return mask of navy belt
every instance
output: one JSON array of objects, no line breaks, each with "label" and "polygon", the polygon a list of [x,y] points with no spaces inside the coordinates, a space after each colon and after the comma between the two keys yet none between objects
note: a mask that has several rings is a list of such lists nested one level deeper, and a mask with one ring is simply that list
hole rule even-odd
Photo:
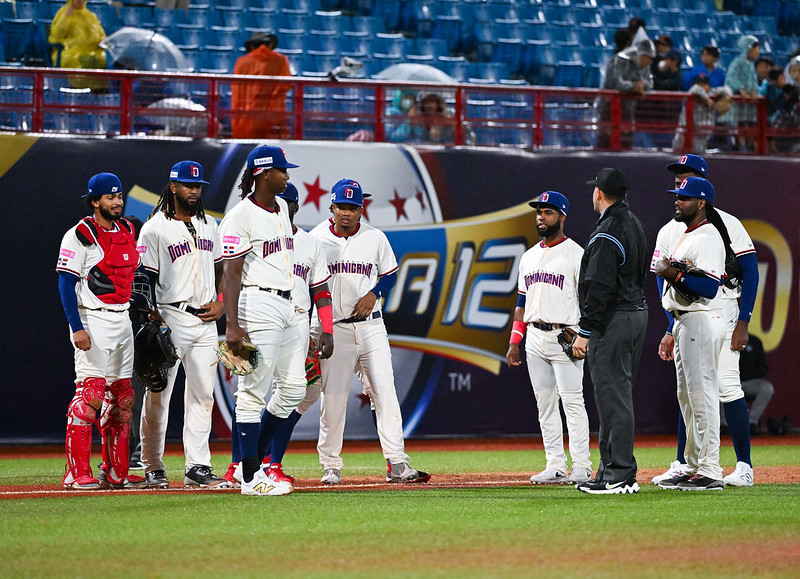
[{"label": "navy belt", "polygon": [[196,308],[190,305],[185,302],[168,303],[168,305],[196,316],[198,316],[209,311],[209,308]]},{"label": "navy belt", "polygon": [[568,327],[568,324],[550,323],[546,323],[532,322],[531,325],[540,330],[545,331],[550,331],[556,329],[560,329]]},{"label": "navy belt", "polygon": [[372,319],[377,319],[382,317],[382,311],[375,311],[370,315],[365,318],[357,318],[353,317],[345,319],[339,320],[340,323],[355,323],[364,321]]},{"label": "navy belt", "polygon": [[291,301],[291,290],[283,290],[272,288],[267,288],[259,287],[258,289],[269,293],[273,293],[287,300]]}]

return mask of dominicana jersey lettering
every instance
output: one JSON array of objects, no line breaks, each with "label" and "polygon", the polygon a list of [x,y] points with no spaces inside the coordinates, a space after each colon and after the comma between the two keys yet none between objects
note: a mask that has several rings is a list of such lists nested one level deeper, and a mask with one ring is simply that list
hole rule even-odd
[{"label": "dominicana jersey lettering", "polygon": [[142,263],[147,270],[158,273],[158,281],[155,291],[156,302],[160,304],[167,303],[186,302],[196,307],[214,301],[217,295],[215,283],[215,264],[222,259],[222,250],[216,220],[207,216],[205,221],[192,216],[191,222],[196,232],[196,242],[185,223],[178,219],[168,218],[161,210],[144,224],[141,230],[138,248]]},{"label": "dominicana jersey lettering", "polygon": [[293,270],[295,286],[292,292],[292,299],[296,309],[303,312],[309,311],[311,307],[311,298],[309,292],[309,287],[316,287],[328,281],[330,277],[318,240],[302,229],[298,228],[294,233],[294,263]]},{"label": "dominicana jersey lettering", "polygon": [[232,208],[224,217],[219,228],[223,259],[244,257],[242,276],[242,285],[285,290],[292,290],[294,283],[292,272],[294,259],[292,227],[289,217],[287,204],[282,198],[276,197],[276,210],[266,208],[259,205],[251,194]]},{"label": "dominicana jersey lettering", "polygon": [[545,245],[543,240],[526,251],[520,260],[518,286],[519,293],[525,296],[525,308],[523,320],[526,323],[536,322],[575,325],[579,322],[580,314],[578,299],[578,283],[581,261],[584,251],[576,242],[567,237],[551,246]]},{"label": "dominicana jersey lettering", "polygon": [[[332,296],[334,321],[349,318],[357,301],[375,287],[380,277],[394,273],[398,268],[396,258],[386,235],[381,231],[361,221],[353,234],[346,238],[335,234],[332,219],[320,223],[309,234],[318,239],[331,277],[329,284]],[[377,300],[372,311],[380,311],[380,300]]]}]

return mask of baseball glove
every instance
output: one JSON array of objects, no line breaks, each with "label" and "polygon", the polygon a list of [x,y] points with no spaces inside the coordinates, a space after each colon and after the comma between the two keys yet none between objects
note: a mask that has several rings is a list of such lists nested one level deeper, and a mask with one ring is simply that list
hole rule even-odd
[{"label": "baseball glove", "polygon": [[252,373],[258,365],[259,361],[259,351],[258,346],[247,341],[243,340],[241,348],[233,349],[227,341],[223,341],[219,342],[219,349],[216,350],[219,360],[232,374],[243,376]]},{"label": "baseball glove", "polygon": [[134,363],[133,372],[136,379],[149,390],[157,393],[163,391],[167,385],[169,369],[174,366],[178,359],[177,353],[171,339],[171,332],[168,325],[153,321],[144,323],[134,338]]},{"label": "baseball glove", "polygon": [[557,340],[566,355],[571,359],[576,359],[573,352],[573,345],[578,332],[568,327],[563,329],[557,336]]},{"label": "baseball glove", "polygon": [[316,383],[321,379],[321,370],[319,362],[319,352],[314,352],[313,356],[307,356],[305,365],[306,373],[307,387],[313,386]]},{"label": "baseball glove", "polygon": [[[689,261],[684,261],[670,260],[670,265],[685,275],[696,276],[705,276],[707,275],[705,271],[695,266]],[[670,284],[679,296],[685,300],[687,305],[700,299],[701,296],[687,291],[683,288],[681,288],[674,284]]]}]

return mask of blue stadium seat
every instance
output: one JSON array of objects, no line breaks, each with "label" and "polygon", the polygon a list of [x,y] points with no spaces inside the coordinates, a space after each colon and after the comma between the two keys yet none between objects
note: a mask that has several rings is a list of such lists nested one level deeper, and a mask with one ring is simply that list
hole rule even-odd
[{"label": "blue stadium seat", "polygon": [[3,13],[2,17],[25,19],[31,19],[35,21],[44,20],[52,20],[54,15],[51,11],[49,3],[40,1],[20,1],[16,1],[16,16],[13,12],[13,4],[9,2],[4,2],[7,6],[6,10],[11,10],[7,14]]},{"label": "blue stadium seat", "polygon": [[225,24],[219,11],[206,5],[196,5],[192,4],[190,6],[188,18],[190,23],[209,28],[212,26],[224,26]]},{"label": "blue stadium seat", "polygon": [[510,39],[498,38],[495,43],[491,58],[492,61],[501,62],[506,64],[509,71],[513,74],[517,74],[522,72],[523,43],[520,39]]},{"label": "blue stadium seat", "polygon": [[283,48],[295,50],[297,49],[304,50],[306,49],[306,39],[307,33],[303,30],[278,29],[277,34],[279,40],[278,44],[278,48]]},{"label": "blue stadium seat", "polygon": [[372,41],[373,35],[366,33],[345,32],[342,37],[341,52],[342,56],[349,56],[360,59],[372,54]]},{"label": "blue stadium seat", "polygon": [[589,88],[600,88],[602,77],[604,66],[597,64],[590,64],[586,66],[583,86]]},{"label": "blue stadium seat", "polygon": [[574,8],[575,19],[581,27],[592,28],[604,28],[605,26],[601,13],[595,8]]},{"label": "blue stadium seat", "polygon": [[205,27],[193,24],[182,24],[177,27],[182,31],[183,43],[189,45],[197,45],[202,48],[208,45],[212,45],[216,43],[216,32],[210,27]]},{"label": "blue stadium seat", "polygon": [[512,75],[509,67],[506,62],[477,62],[475,65],[475,72],[477,77],[490,80],[493,82],[498,82],[502,79],[510,79]]},{"label": "blue stadium seat", "polygon": [[361,32],[373,35],[386,32],[386,26],[383,20],[377,16],[355,16],[349,19],[345,19],[349,25],[349,31],[356,32]]},{"label": "blue stadium seat", "polygon": [[223,22],[226,27],[230,27],[243,28],[253,23],[251,13],[246,10],[239,7],[229,7],[219,6],[217,9]]},{"label": "blue stadium seat", "polygon": [[553,85],[567,87],[578,88],[583,86],[585,78],[585,64],[578,61],[556,61],[555,74],[553,80]]},{"label": "blue stadium seat", "polygon": [[206,47],[204,54],[205,64],[211,64],[209,68],[218,71],[223,71],[226,73],[233,73],[235,62],[241,54],[235,51],[218,49],[214,47]]},{"label": "blue stadium seat", "polygon": [[[187,11],[183,10],[176,10],[153,8],[153,16],[156,28],[161,29],[176,26],[179,24],[188,24],[189,22]],[[116,7],[112,5],[104,5],[108,6],[116,11]],[[127,8],[123,7],[124,11]]]},{"label": "blue stadium seat", "polygon": [[342,52],[342,48],[345,43],[344,37],[337,33],[333,32],[312,31],[308,36],[308,48],[311,50],[330,52],[338,56]]},{"label": "blue stadium seat", "polygon": [[311,21],[311,31],[321,31],[329,33],[341,34],[345,26],[344,21],[347,19],[342,15],[341,11],[335,11],[328,12],[318,11],[313,14]]},{"label": "blue stadium seat", "polygon": [[141,28],[156,28],[155,18],[152,6],[136,5],[127,5],[120,8],[122,21],[125,26],[129,26]]},{"label": "blue stadium seat", "polygon": [[567,26],[574,26],[578,25],[576,16],[570,6],[565,6],[553,4],[543,5],[543,13],[546,21],[551,24]]},{"label": "blue stadium seat", "polygon": [[315,51],[307,51],[304,63],[303,75],[309,76],[325,76],[340,64],[340,58],[329,52],[323,52],[315,53]]},{"label": "blue stadium seat", "polygon": [[436,16],[435,25],[433,32],[432,37],[443,39],[447,43],[448,49],[451,53],[457,51],[460,47],[462,31],[461,33],[462,20],[458,17],[448,16]]},{"label": "blue stadium seat", "polygon": [[212,27],[212,32],[214,37],[214,41],[211,44],[218,46],[227,46],[232,49],[236,48],[237,49],[243,46],[243,41],[241,41],[241,32],[239,28],[233,27]]},{"label": "blue stadium seat", "polygon": [[284,48],[280,46],[275,51],[285,55],[289,61],[293,74],[299,73],[302,68],[304,57],[304,53],[303,49],[297,48]]},{"label": "blue stadium seat", "polygon": [[401,34],[378,33],[374,38],[372,48],[374,55],[379,54],[391,57],[397,57],[402,58],[406,53],[406,38]]},{"label": "blue stadium seat", "polygon": [[297,30],[302,30],[306,31],[311,29],[311,15],[306,11],[286,9],[282,9],[280,12],[280,27],[283,28]]},{"label": "blue stadium seat", "polygon": [[442,56],[437,59],[436,67],[442,70],[460,82],[465,82],[468,76],[470,69],[470,63],[464,56]]},{"label": "blue stadium seat", "polygon": [[252,22],[252,26],[259,29],[277,31],[281,26],[281,20],[280,13],[276,11],[264,10],[257,10],[251,9],[249,12]]},{"label": "blue stadium seat", "polygon": [[34,44],[36,31],[36,27],[33,19],[4,18],[2,21],[2,39],[4,52],[6,61],[11,62],[19,62],[26,63],[31,59],[34,49]]},{"label": "blue stadium seat", "polygon": [[442,39],[426,38],[417,38],[414,44],[414,54],[419,55],[429,55],[435,58],[448,55],[448,50],[446,42]]}]

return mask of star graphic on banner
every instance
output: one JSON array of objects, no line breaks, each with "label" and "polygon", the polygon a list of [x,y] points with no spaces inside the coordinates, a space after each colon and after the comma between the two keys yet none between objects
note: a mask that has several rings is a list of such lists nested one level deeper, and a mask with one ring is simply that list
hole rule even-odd
[{"label": "star graphic on banner", "polygon": [[304,205],[312,203],[316,206],[317,210],[320,210],[320,198],[330,193],[319,185],[320,178],[318,175],[315,182],[310,184],[304,182],[308,194],[303,204]]},{"label": "star graphic on banner", "polygon": [[421,207],[424,211],[426,208],[426,206],[424,198],[424,194],[418,188],[415,197],[420,204]]},{"label": "star graphic on banner", "polygon": [[367,220],[369,220],[368,213],[367,214],[368,206],[372,203],[372,199],[367,198],[363,198],[363,217]]},{"label": "star graphic on banner", "polygon": [[400,197],[395,188],[394,193],[394,198],[390,202],[395,208],[397,215],[396,217],[399,222],[400,217],[404,217],[408,220],[408,217],[405,211],[404,206],[407,199]]}]

